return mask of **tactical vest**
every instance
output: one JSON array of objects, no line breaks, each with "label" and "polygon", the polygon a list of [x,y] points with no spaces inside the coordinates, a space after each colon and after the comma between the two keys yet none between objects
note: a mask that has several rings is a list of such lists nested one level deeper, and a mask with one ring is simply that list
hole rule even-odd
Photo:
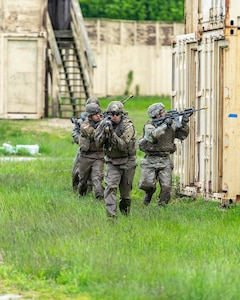
[{"label": "tactical vest", "polygon": [[[108,157],[113,158],[119,158],[131,156],[135,156],[136,154],[136,135],[135,131],[134,126],[132,126],[134,131],[133,137],[132,138],[127,145],[125,149],[120,149],[117,145],[117,143],[113,143],[110,137],[105,147],[105,152]],[[132,125],[132,121],[128,118],[123,116],[120,122],[121,123],[116,124],[116,127],[112,129],[116,132],[116,133],[118,137],[122,138],[124,131],[125,126],[127,123],[131,123]]]},{"label": "tactical vest", "polygon": [[145,134],[145,125],[150,124],[154,125],[153,122],[149,121],[144,125],[143,136],[143,137],[138,140],[139,149],[147,154],[151,154],[153,155],[155,154],[160,156],[162,155],[166,155],[174,153],[176,150],[176,146],[174,143],[175,136],[175,132],[173,128],[171,127],[166,129],[166,132],[155,142],[157,143],[152,143],[148,141],[144,138]]}]

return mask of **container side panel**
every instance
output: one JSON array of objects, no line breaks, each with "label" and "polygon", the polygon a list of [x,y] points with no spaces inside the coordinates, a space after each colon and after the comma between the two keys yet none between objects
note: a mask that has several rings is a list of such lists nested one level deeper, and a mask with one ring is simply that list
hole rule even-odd
[{"label": "container side panel", "polygon": [[240,72],[239,51],[240,43],[239,29],[237,32],[226,36],[229,46],[225,54],[225,62],[224,77],[225,77],[224,92],[223,125],[224,134],[223,137],[223,185],[223,189],[227,191],[229,198],[235,200],[240,193],[240,188],[239,184],[240,176],[240,162],[239,158],[240,140],[240,133],[239,129],[240,125],[240,115],[239,96],[240,84],[239,80]]},{"label": "container side panel", "polygon": [[183,40],[179,40],[174,50],[174,64],[175,68],[173,78],[175,89],[173,90],[172,105],[179,110],[191,107],[195,109],[199,109],[206,106],[209,108],[194,113],[189,122],[190,130],[188,138],[181,143],[178,142],[178,150],[174,157],[175,166],[178,167],[173,171],[180,175],[181,186],[183,190],[192,186],[194,191],[207,195],[217,192],[219,192],[220,181],[219,160],[219,137],[222,133],[217,126],[219,121],[219,90],[223,87],[219,83],[219,60],[219,47],[218,42],[213,39],[207,37],[201,44],[193,43],[187,43]]}]

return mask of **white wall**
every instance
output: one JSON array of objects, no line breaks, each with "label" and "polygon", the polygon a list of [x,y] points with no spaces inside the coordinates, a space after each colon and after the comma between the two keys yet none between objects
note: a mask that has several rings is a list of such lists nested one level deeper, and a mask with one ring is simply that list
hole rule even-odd
[{"label": "white wall", "polygon": [[172,40],[175,35],[183,33],[183,23],[141,22],[117,20],[106,20],[84,19],[97,67],[94,71],[94,94],[97,96],[110,96],[123,95],[127,86],[128,73],[133,70],[133,80],[129,92],[135,94],[137,85],[139,87],[140,95],[171,95],[172,69]]}]

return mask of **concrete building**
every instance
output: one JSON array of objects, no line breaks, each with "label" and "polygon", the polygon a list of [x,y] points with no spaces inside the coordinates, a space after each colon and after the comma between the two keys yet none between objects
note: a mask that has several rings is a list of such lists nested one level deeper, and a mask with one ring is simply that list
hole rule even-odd
[{"label": "concrete building", "polygon": [[[171,45],[173,36],[183,33],[183,24],[175,23],[125,21],[117,20],[101,20],[83,19],[78,0],[1,0],[0,6],[0,118],[23,119],[35,119],[45,117],[65,117],[78,116],[84,109],[85,100],[90,96],[96,96],[100,97],[124,95],[128,88],[130,93],[144,95],[170,95],[172,71],[171,67],[172,53]],[[127,87],[127,80],[131,78],[131,83]]]}]

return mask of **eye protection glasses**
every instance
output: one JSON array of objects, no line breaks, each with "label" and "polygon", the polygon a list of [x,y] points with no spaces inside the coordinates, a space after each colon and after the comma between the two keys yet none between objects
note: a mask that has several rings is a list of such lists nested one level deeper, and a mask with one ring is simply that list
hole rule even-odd
[{"label": "eye protection glasses", "polygon": [[165,109],[162,109],[159,114],[162,115],[165,111]]},{"label": "eye protection glasses", "polygon": [[120,114],[120,112],[111,112],[110,115],[113,116],[119,116]]}]

